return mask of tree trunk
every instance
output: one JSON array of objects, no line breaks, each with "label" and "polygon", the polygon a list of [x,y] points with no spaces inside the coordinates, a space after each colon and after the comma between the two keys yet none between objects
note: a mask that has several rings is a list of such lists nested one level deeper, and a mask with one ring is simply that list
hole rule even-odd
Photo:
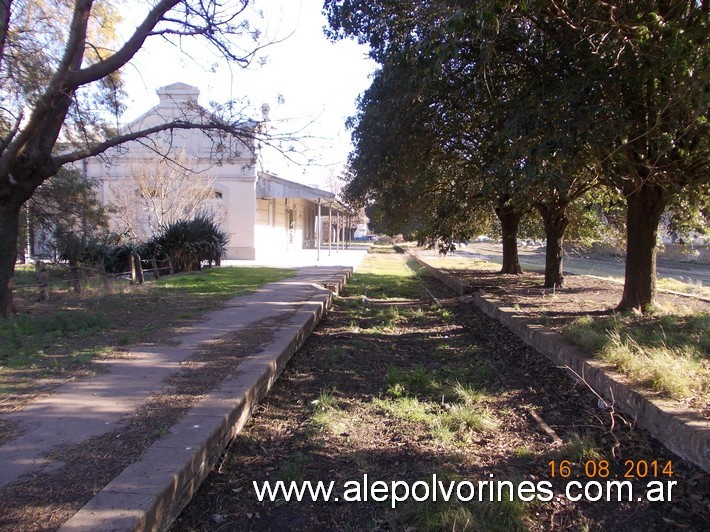
[{"label": "tree trunk", "polygon": [[627,214],[626,225],[627,241],[625,271],[625,279],[622,299],[616,310],[636,310],[644,312],[654,305],[656,293],[656,248],[658,227],[667,202],[662,189],[650,184],[642,184],[627,197]]},{"label": "tree trunk", "polygon": [[546,237],[546,250],[545,273],[544,288],[562,288],[564,283],[563,270],[563,260],[564,252],[563,248],[564,240],[564,234],[569,221],[562,210],[551,214],[543,214],[543,221]]},{"label": "tree trunk", "polygon": [[14,311],[13,292],[13,281],[14,269],[17,256],[17,241],[19,233],[19,225],[20,207],[11,202],[7,203],[2,202],[0,206],[0,246],[0,316],[7,317]]},{"label": "tree trunk", "polygon": [[517,233],[522,214],[511,206],[504,205],[496,208],[496,213],[501,224],[502,231],[503,261],[500,273],[507,274],[522,274],[522,269],[519,261],[517,241]]}]

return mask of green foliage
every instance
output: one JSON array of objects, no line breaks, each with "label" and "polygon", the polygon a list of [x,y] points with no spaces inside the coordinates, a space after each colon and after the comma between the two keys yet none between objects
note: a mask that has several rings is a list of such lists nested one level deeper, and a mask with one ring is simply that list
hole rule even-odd
[{"label": "green foliage", "polygon": [[[72,298],[64,304],[61,296],[51,299],[50,304],[55,305],[33,314],[18,314],[0,321],[0,366],[44,368],[51,370],[103,352],[117,346],[128,345],[145,337],[150,331],[148,324],[157,322],[158,328],[163,329],[180,319],[193,316],[184,309],[195,312],[201,307],[211,309],[226,299],[251,292],[267,283],[275,282],[293,275],[295,270],[257,267],[246,268],[222,267],[162,278],[158,281],[146,283],[141,290],[114,293],[86,292],[80,299]],[[161,308],[159,312],[150,312],[157,303]],[[58,270],[50,269],[50,274],[53,278],[58,274]]]},{"label": "green foliage", "polygon": [[566,458],[580,463],[586,460],[601,460],[603,456],[598,443],[592,437],[575,432],[571,434],[560,450],[560,455]]},{"label": "green foliage", "polygon": [[[11,367],[19,367],[41,363],[44,358],[49,365],[67,363],[58,357],[53,359],[48,357],[56,344],[61,343],[67,338],[84,338],[99,334],[110,328],[109,322],[101,315],[87,310],[77,310],[33,316],[27,315],[21,315],[5,320],[0,320],[0,365],[7,365]],[[75,355],[80,355],[81,351],[77,351]]]},{"label": "green foliage", "polygon": [[426,298],[427,294],[417,276],[420,268],[415,261],[402,262],[396,255],[376,252],[369,255],[367,259],[361,266],[346,286],[344,294],[348,296],[357,296],[380,300],[385,299],[421,299]]},{"label": "green foliage", "polygon": [[392,395],[397,396],[406,394],[412,396],[425,396],[438,395],[441,390],[441,385],[438,381],[435,374],[426,370],[423,366],[418,366],[411,370],[407,370],[394,366],[389,368],[387,379],[388,392]]},{"label": "green foliage", "polygon": [[124,273],[130,271],[130,259],[131,255],[135,250],[134,244],[130,243],[125,243],[107,246],[104,250],[103,258],[105,270],[108,273]]},{"label": "green foliage", "polygon": [[96,183],[85,179],[75,170],[62,169],[40,188],[29,203],[30,221],[34,234],[46,246],[54,250],[56,257],[74,264],[86,262],[93,263],[99,260],[103,253],[103,249],[112,237],[109,232],[107,213],[96,197]]},{"label": "green foliage", "polygon": [[[655,1],[602,3],[590,0],[552,4],[545,2],[475,2],[464,5],[444,1],[330,0],[325,6],[333,39],[354,36],[371,46],[371,55],[382,65],[359,104],[359,114],[351,120],[355,149],[350,160],[352,177],[346,191],[352,201],[372,202],[394,227],[414,227],[424,235],[447,243],[480,231],[482,212],[505,208],[524,213],[534,207],[543,219],[549,245],[560,241],[570,221],[578,221],[577,236],[583,240],[593,239],[596,231],[587,204],[598,205],[599,185],[611,188],[633,206],[628,215],[655,228],[665,207],[671,214],[671,229],[680,232],[695,228],[705,230],[710,199],[708,126],[708,13],[705,5],[691,0],[671,3]],[[643,308],[653,302],[652,239],[647,239],[642,224],[628,223],[628,256],[640,263],[633,267],[651,274],[627,279],[623,306]]]},{"label": "green foliage", "polygon": [[210,216],[200,215],[191,220],[179,220],[165,227],[155,239],[155,247],[159,249],[169,257],[175,272],[199,270],[203,261],[218,263],[224,255],[228,241],[228,235],[223,231]]}]

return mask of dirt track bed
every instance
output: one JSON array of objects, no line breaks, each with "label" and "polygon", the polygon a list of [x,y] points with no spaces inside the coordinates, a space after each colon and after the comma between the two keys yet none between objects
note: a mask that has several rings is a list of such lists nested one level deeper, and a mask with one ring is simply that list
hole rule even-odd
[{"label": "dirt track bed", "polygon": [[[626,419],[597,407],[597,398],[582,385],[573,383],[563,372],[474,307],[451,300],[440,308],[422,300],[390,314],[398,317],[385,327],[377,324],[388,303],[371,303],[359,297],[355,281],[291,362],[263,404],[229,450],[221,467],[213,472],[175,524],[173,530],[569,530],[669,530],[677,527],[702,531],[710,520],[708,475],[675,458]],[[368,476],[371,481],[428,481],[435,472],[439,479],[479,481],[483,480],[552,481],[558,495],[564,484],[550,477],[550,461],[570,460],[575,476],[589,463],[608,460],[613,474],[623,474],[624,460],[657,460],[665,465],[672,459],[675,486],[672,502],[573,502],[563,497],[548,502],[478,503],[407,502],[392,509],[389,502],[286,502],[283,497],[274,502],[258,502],[251,482],[268,480],[335,481],[334,491],[343,496],[343,483]],[[483,428],[463,424],[445,438],[428,415],[443,417],[456,407],[450,391],[455,382],[477,391],[476,409],[487,414],[494,424]],[[423,411],[405,414],[392,406],[408,403],[423,405]],[[436,296],[447,297],[441,286],[426,276],[423,280]],[[648,479],[633,479],[635,494],[641,496]],[[550,433],[535,418],[550,426]]]},{"label": "dirt track bed", "polygon": [[[548,327],[559,330],[566,324],[583,315],[611,316],[622,295],[622,285],[613,282],[591,277],[571,274],[566,275],[564,288],[555,290],[542,288],[544,278],[541,273],[527,272],[517,276],[503,275],[496,272],[462,269],[452,269],[442,268],[442,270],[457,277],[472,291],[483,289],[486,294],[502,301],[505,305],[514,307],[539,320]],[[710,312],[710,303],[698,299],[662,292],[658,292],[657,302],[660,307],[671,310],[698,311]]]}]

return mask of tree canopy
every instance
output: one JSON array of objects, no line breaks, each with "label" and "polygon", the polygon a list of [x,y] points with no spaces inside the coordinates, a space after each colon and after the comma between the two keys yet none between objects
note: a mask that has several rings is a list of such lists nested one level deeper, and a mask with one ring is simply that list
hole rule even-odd
[{"label": "tree canopy", "polygon": [[[352,191],[386,196],[387,191],[407,190],[409,199],[421,192],[422,203],[410,204],[409,212],[423,209],[447,220],[473,219],[484,202],[510,217],[512,234],[521,213],[533,207],[541,215],[548,245],[546,285],[561,285],[562,244],[571,206],[602,186],[624,196],[627,206],[627,272],[621,308],[647,309],[654,302],[656,230],[665,211],[680,225],[700,224],[709,204],[707,126],[708,91],[707,2],[616,1],[601,3],[592,0],[534,1],[456,1],[328,0],[325,4],[332,38],[355,37],[370,44],[372,56],[382,65],[355,118]],[[396,139],[402,150],[386,150],[379,142],[381,138]],[[447,161],[446,180],[439,171],[442,159]],[[434,198],[425,193],[434,187],[442,192]],[[428,150],[419,149],[421,138],[428,138]],[[429,227],[452,228],[453,224],[440,222]],[[382,119],[383,111],[396,115],[396,119]],[[404,94],[407,104],[395,101]],[[467,169],[459,173],[449,171],[458,167]],[[387,209],[392,214],[396,206],[393,202]]]}]

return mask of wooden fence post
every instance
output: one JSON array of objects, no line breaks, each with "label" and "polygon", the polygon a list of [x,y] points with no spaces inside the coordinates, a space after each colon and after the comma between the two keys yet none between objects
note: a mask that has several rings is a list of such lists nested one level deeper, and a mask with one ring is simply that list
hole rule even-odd
[{"label": "wooden fence post", "polygon": [[151,257],[151,262],[153,270],[153,274],[155,279],[158,280],[160,277],[158,266],[155,257]]},{"label": "wooden fence post", "polygon": [[70,274],[70,279],[69,283],[75,293],[79,294],[82,290],[81,281],[81,274],[80,265],[78,261],[74,260],[69,260]]},{"label": "wooden fence post", "polygon": [[36,274],[39,290],[39,295],[38,300],[42,302],[49,300],[49,288],[48,275],[46,271],[46,267],[42,260],[38,260],[35,264]]},{"label": "wooden fence post", "polygon": [[130,256],[131,272],[131,284],[134,285],[137,283],[139,284],[143,284],[144,280],[143,272],[141,262],[140,256],[136,252],[132,252]]}]

